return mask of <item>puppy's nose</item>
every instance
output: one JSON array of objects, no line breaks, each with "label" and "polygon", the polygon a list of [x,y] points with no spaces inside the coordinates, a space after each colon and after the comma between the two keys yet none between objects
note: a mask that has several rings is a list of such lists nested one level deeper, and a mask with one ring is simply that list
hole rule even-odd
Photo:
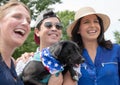
[{"label": "puppy's nose", "polygon": [[84,63],[85,61],[85,59],[83,57],[81,60],[81,63]]}]

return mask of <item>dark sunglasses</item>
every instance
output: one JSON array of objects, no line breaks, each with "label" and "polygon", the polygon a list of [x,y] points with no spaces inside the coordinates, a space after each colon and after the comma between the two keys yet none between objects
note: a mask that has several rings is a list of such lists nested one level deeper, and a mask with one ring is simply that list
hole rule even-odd
[{"label": "dark sunglasses", "polygon": [[61,23],[54,23],[54,24],[51,22],[45,22],[44,26],[48,28],[49,30],[52,26],[53,28],[53,24],[56,28],[56,29],[61,30],[63,27]]}]

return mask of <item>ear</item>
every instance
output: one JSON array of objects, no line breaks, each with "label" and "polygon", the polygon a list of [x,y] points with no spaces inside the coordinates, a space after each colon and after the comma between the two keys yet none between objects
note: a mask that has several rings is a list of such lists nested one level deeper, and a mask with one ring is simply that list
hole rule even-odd
[{"label": "ear", "polygon": [[80,34],[81,29],[79,27],[77,34]]},{"label": "ear", "polygon": [[60,53],[61,53],[61,51],[63,47],[63,43],[61,42],[59,42],[55,44],[50,47],[50,51],[52,55],[56,58],[58,58]]},{"label": "ear", "polygon": [[80,34],[79,30],[77,33],[78,34]]},{"label": "ear", "polygon": [[35,33],[38,38],[39,36],[39,31],[41,31],[37,28],[34,29],[34,33]]}]

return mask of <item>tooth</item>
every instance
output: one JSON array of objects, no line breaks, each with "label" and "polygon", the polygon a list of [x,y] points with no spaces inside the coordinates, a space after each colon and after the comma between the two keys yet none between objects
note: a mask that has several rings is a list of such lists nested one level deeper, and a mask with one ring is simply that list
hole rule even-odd
[{"label": "tooth", "polygon": [[25,31],[21,29],[14,30],[17,32],[22,32],[20,33],[25,34]]}]

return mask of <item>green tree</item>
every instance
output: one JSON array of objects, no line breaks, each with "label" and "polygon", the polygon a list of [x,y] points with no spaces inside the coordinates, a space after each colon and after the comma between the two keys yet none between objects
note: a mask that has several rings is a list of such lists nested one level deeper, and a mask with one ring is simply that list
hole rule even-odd
[{"label": "green tree", "polygon": [[62,40],[67,40],[68,38],[66,31],[66,30],[68,26],[74,19],[75,12],[74,11],[70,11],[66,10],[65,11],[57,12],[57,14],[61,20],[61,21],[63,25],[63,30],[62,28],[63,33]]},{"label": "green tree", "polygon": [[[29,7],[31,11],[32,19],[36,19],[36,17],[42,10],[46,9],[51,5],[58,3],[62,3],[61,0],[17,0],[23,2],[24,3]],[[0,5],[2,5],[10,0],[0,0]],[[10,1],[14,1],[16,0],[12,0]]]},{"label": "green tree", "polygon": [[116,43],[120,44],[120,32],[116,31],[115,33],[114,31],[114,35],[115,37]]},{"label": "green tree", "polygon": [[[116,43],[120,44],[120,32],[116,31],[115,30],[114,34],[115,37]],[[120,21],[120,19],[117,20]]]}]

